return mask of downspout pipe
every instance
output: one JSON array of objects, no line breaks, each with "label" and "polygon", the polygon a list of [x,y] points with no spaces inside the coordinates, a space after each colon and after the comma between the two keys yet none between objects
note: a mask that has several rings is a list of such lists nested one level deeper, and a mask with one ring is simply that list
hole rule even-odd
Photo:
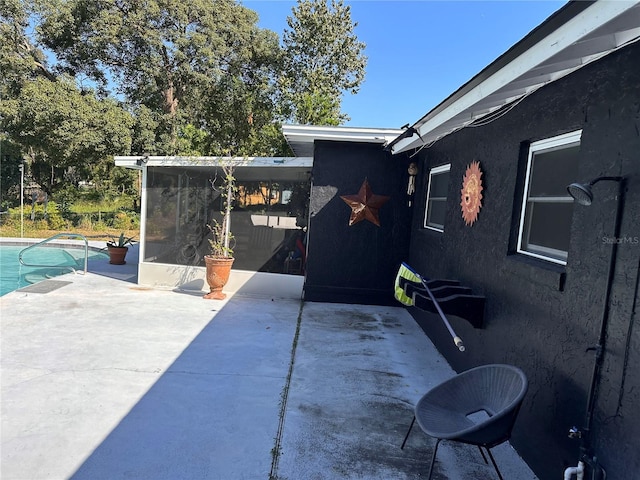
[{"label": "downspout pipe", "polygon": [[576,467],[570,467],[565,469],[564,474],[564,480],[571,480],[574,475],[576,476],[576,480],[583,480],[584,472],[584,464],[581,460]]}]

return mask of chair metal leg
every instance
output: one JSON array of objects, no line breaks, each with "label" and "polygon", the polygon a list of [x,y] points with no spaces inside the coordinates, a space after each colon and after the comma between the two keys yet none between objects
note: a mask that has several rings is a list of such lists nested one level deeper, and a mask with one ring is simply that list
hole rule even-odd
[{"label": "chair metal leg", "polygon": [[500,480],[504,480],[500,472],[493,456],[490,450],[490,449],[487,448],[487,452],[496,471]]},{"label": "chair metal leg", "polygon": [[416,419],[415,414],[414,416],[403,442],[401,446],[401,449],[404,449],[404,447],[410,434],[413,427]]},{"label": "chair metal leg", "polygon": [[479,449],[483,459],[488,466],[488,461],[481,446],[478,446]]},{"label": "chair metal leg", "polygon": [[441,439],[437,439],[434,449],[431,462],[429,473],[428,480],[431,480],[433,468],[434,466],[436,455],[439,444],[441,441]]}]

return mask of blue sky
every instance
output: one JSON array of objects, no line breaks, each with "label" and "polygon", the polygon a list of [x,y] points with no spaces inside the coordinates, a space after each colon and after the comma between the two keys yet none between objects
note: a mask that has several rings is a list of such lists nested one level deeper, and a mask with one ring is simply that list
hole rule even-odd
[{"label": "blue sky", "polygon": [[[567,1],[549,0],[442,1],[410,0],[344,0],[351,8],[352,20],[358,23],[355,31],[359,39],[367,45],[365,52],[368,58],[365,81],[357,95],[345,95],[341,110],[352,118],[346,126],[399,128],[405,124],[413,124],[565,4]],[[242,4],[258,13],[260,26],[274,31],[281,37],[296,1],[286,0],[242,0]]]}]

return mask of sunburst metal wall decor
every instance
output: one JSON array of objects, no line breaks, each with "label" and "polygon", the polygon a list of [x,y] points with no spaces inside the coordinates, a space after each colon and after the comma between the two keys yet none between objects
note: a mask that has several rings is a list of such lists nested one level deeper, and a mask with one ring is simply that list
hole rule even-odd
[{"label": "sunburst metal wall decor", "polygon": [[482,173],[479,162],[475,161],[468,166],[464,176],[461,192],[461,202],[460,202],[462,214],[465,224],[471,226],[477,219],[482,203],[482,192],[483,188],[481,179]]}]

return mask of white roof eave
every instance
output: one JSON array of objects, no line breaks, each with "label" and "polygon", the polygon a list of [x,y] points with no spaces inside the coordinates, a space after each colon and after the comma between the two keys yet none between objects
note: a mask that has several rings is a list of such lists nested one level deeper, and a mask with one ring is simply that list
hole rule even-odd
[{"label": "white roof eave", "polygon": [[[640,38],[640,8],[638,0],[630,1],[597,1],[589,6],[482,81],[456,98],[446,100],[415,124],[413,135],[397,138],[391,145],[392,154],[396,154],[430,144],[505,105],[546,85],[609,53],[624,44]],[[531,74],[537,69],[546,74],[542,76]]]},{"label": "white roof eave", "polygon": [[293,125],[282,125],[282,132],[295,154],[304,155],[304,156],[313,155],[313,147],[316,140],[372,143],[386,145],[400,135],[403,130],[398,129],[359,127],[333,126]]}]

